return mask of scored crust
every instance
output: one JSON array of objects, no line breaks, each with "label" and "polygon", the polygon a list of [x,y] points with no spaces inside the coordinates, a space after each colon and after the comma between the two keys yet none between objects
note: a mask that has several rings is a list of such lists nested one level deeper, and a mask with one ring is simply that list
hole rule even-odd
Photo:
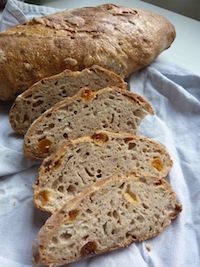
[{"label": "scored crust", "polygon": [[165,18],[157,14],[148,11],[124,7],[111,4],[106,4],[95,7],[89,7],[66,10],[62,12],[44,17],[36,18],[0,33],[0,100],[13,100],[19,94],[41,79],[61,72],[65,69],[76,70],[80,70],[90,67],[95,64],[111,70],[123,77],[127,77],[138,70],[150,64],[161,52],[169,47],[175,38],[175,30],[173,25]]}]

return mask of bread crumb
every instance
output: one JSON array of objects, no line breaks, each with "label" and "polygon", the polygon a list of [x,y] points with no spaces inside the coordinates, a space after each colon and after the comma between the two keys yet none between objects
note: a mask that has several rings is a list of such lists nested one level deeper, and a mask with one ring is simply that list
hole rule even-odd
[{"label": "bread crumb", "polygon": [[24,65],[27,70],[31,70],[32,68],[31,64],[27,63],[24,63]]},{"label": "bread crumb", "polygon": [[151,248],[150,244],[145,244],[145,246],[148,252],[150,252],[152,248]]},{"label": "bread crumb", "polygon": [[4,51],[2,50],[0,50],[0,63],[2,63],[6,61],[6,56]]}]

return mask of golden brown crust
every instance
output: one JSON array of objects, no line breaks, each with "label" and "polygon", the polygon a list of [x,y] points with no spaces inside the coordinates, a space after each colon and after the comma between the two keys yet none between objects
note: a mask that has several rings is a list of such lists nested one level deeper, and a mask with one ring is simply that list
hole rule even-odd
[{"label": "golden brown crust", "polygon": [[80,70],[95,64],[105,67],[125,77],[149,64],[164,50],[170,46],[175,37],[175,31],[173,25],[164,18],[151,12],[123,7],[110,4],[100,5],[102,6],[69,10],[42,18],[34,19],[26,23],[10,29],[4,33],[0,33],[0,99],[5,100],[14,99],[16,95],[24,91],[40,79],[59,73],[65,69]]}]

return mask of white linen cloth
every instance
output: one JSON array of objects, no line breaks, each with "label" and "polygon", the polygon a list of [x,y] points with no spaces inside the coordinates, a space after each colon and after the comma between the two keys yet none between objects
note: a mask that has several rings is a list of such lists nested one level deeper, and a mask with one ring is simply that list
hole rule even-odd
[{"label": "white linen cloth", "polygon": [[[160,64],[158,60],[147,68],[131,76],[129,83],[131,91],[136,91],[150,101],[154,108],[155,116],[149,116],[141,123],[140,132],[166,145],[174,161],[174,165],[168,179],[177,194],[177,198],[183,204],[183,210],[177,220],[161,234],[156,238],[137,244],[133,244],[127,248],[69,265],[75,267],[119,267],[189,267],[200,267],[200,137],[200,77],[194,75],[188,71],[174,65]],[[35,209],[32,200],[32,185],[37,174],[38,165],[36,161],[25,159],[23,153],[23,139],[14,134],[9,124],[8,115],[10,104],[0,102],[0,222],[0,267],[29,267],[33,266],[31,259],[32,255],[32,243],[38,230],[42,225],[47,217],[44,212]],[[55,9],[30,5],[14,0],[9,0],[3,13],[0,26],[1,30],[32,17],[54,12]],[[146,245],[150,246],[151,250],[149,252]]]}]

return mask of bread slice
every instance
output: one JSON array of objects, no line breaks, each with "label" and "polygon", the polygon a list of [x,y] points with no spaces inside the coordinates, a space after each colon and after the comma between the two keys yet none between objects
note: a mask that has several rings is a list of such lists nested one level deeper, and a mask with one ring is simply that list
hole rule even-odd
[{"label": "bread slice", "polygon": [[142,119],[148,114],[154,114],[151,105],[139,95],[125,91],[116,87],[108,87],[101,90],[94,92],[89,89],[82,89],[74,97],[68,98],[56,104],[55,106],[44,113],[36,120],[32,124],[26,134],[24,143],[25,153],[30,156],[35,158],[42,159],[49,155],[57,146],[62,140],[74,139],[85,135],[93,133],[97,130],[105,130],[117,132],[123,131],[135,134]]},{"label": "bread slice", "polygon": [[58,266],[75,261],[79,260],[85,257],[110,251],[127,246],[133,242],[142,241],[153,237],[162,232],[181,211],[181,205],[177,202],[175,194],[169,184],[163,179],[158,179],[154,177],[132,174],[121,178],[115,177],[109,178],[105,180],[100,180],[81,194],[65,204],[61,209],[50,217],[39,232],[34,248],[34,259],[37,264],[54,266]]},{"label": "bread slice", "polygon": [[59,74],[44,79],[34,84],[34,85],[17,97],[10,111],[10,122],[13,129],[19,134],[24,135],[33,121],[39,117],[40,115],[60,101],[67,97],[75,95],[80,89],[87,86],[95,91],[109,86],[118,86],[119,88],[126,89],[126,85],[122,78],[113,72],[103,68],[99,66],[93,66],[89,69],[85,69],[81,71],[74,71],[66,70]]},{"label": "bread slice", "polygon": [[64,144],[53,154],[50,157],[46,158],[40,168],[38,178],[34,190],[34,200],[37,207],[43,209],[52,213],[61,208],[65,202],[72,198],[99,179],[105,179],[114,175],[126,175],[134,171],[144,174],[146,173],[156,177],[166,177],[172,166],[172,161],[167,151],[162,145],[143,136],[136,136],[125,133],[114,133],[101,131],[96,133],[91,136],[82,137]]}]

